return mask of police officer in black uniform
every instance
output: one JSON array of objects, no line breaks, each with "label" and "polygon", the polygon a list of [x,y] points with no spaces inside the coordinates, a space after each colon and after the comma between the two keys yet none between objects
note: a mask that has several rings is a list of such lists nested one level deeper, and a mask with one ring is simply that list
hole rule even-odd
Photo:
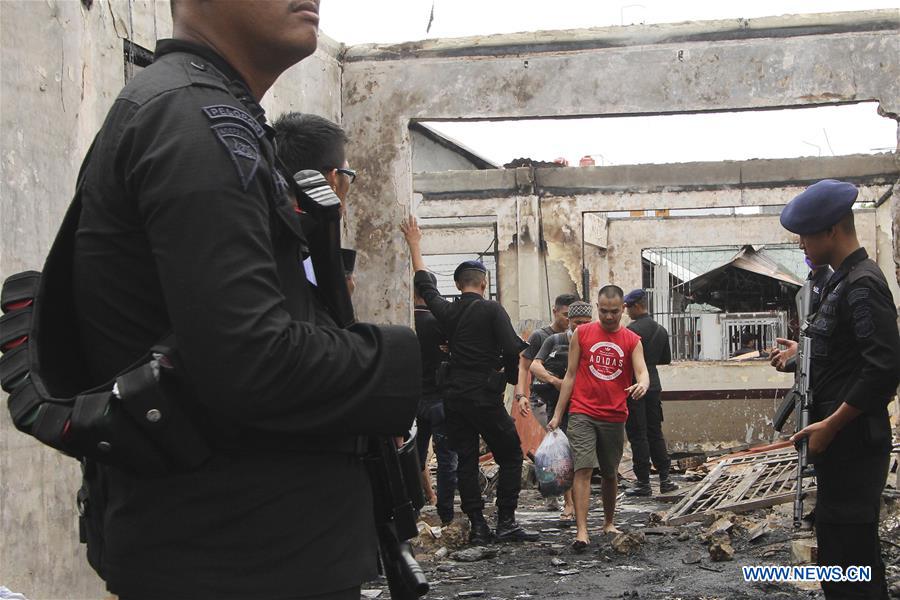
[{"label": "police officer in black uniform", "polygon": [[645,396],[638,400],[628,397],[628,417],[626,423],[626,430],[633,452],[633,468],[637,481],[636,485],[625,492],[627,496],[652,496],[650,481],[650,461],[658,472],[660,493],[666,494],[679,488],[669,477],[671,463],[662,429],[663,415],[661,400],[662,388],[657,366],[671,364],[671,350],[668,331],[651,317],[647,309],[647,293],[642,289],[635,289],[624,296],[624,305],[631,321],[627,327],[641,337],[645,360],[650,375],[650,385]]},{"label": "police officer in black uniform", "polygon": [[[437,458],[437,493],[434,499],[439,517],[443,525],[449,525],[454,519],[454,499],[457,482],[457,455],[450,449],[446,431],[443,392],[437,381],[437,373],[441,364],[449,360],[447,336],[425,302],[417,292],[415,296],[414,321],[422,359],[422,396],[417,415],[417,439],[419,456],[423,464],[427,455],[429,441],[433,440],[434,451]],[[423,475],[423,485],[430,486],[426,465]],[[437,284],[436,276],[428,272],[429,279],[433,286]],[[435,492],[426,488],[426,496],[432,496]]]},{"label": "police officer in black uniform", "polygon": [[98,384],[121,371],[170,331],[174,333],[189,393],[178,399],[212,450],[212,457],[197,471],[144,478],[114,467],[103,469],[107,491],[103,555],[99,569],[110,590],[123,598],[359,598],[359,585],[377,575],[377,543],[369,478],[358,453],[360,434],[399,435],[410,428],[420,387],[418,346],[412,330],[357,324],[342,330],[313,292],[300,263],[315,248],[310,241],[319,224],[303,207],[302,194],[279,168],[260,99],[284,70],[315,51],[317,41],[318,1],[233,2],[226,0],[180,0],[173,2],[174,39],[158,41],[154,63],[137,75],[117,97],[83,165],[82,212],[73,259],[76,313],[87,363]]},{"label": "police officer in black uniform", "polygon": [[824,180],[812,185],[786,205],[781,215],[782,226],[800,236],[800,244],[813,264],[833,266],[834,272],[823,289],[820,303],[805,332],[811,337],[811,388],[813,393],[812,424],[797,433],[791,440],[808,439],[808,450],[815,467],[818,488],[815,522],[820,566],[870,566],[873,574],[869,582],[821,582],[827,598],[888,598],[878,532],[878,524],[882,490],[885,484],[892,439],[887,407],[900,381],[900,342],[895,305],[883,273],[857,241],[852,208],[859,191],[847,182]]},{"label": "police officer in black uniform", "polygon": [[[413,216],[400,225],[411,251],[416,289],[448,336],[451,355],[444,402],[447,433],[452,447],[458,454],[458,482],[462,509],[471,521],[470,543],[481,544],[497,541],[534,541],[538,534],[524,529],[515,522],[515,515],[521,483],[522,449],[515,425],[503,402],[506,384],[516,385],[519,355],[527,346],[512,327],[508,314],[498,302],[483,299],[487,283],[485,266],[477,261],[464,261],[454,271],[454,280],[462,294],[458,301],[451,303],[443,298],[427,272],[420,248],[421,232]],[[479,435],[484,438],[500,468],[497,496],[498,517],[495,537],[483,516],[483,500],[478,481]]]}]

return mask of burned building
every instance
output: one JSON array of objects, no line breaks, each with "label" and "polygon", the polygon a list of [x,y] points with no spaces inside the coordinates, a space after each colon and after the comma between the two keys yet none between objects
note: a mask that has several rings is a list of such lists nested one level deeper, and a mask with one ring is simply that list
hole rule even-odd
[{"label": "burned building", "polygon": [[[550,295],[571,291],[593,298],[604,282],[639,288],[643,283],[644,249],[749,245],[766,248],[795,242],[778,224],[776,210],[810,183],[828,176],[853,181],[868,204],[856,213],[860,237],[886,273],[895,273],[899,262],[900,200],[896,151],[871,155],[647,165],[565,167],[532,165],[502,170],[464,156],[471,168],[418,172],[414,167],[415,121],[706,113],[875,102],[886,119],[900,116],[900,18],[894,10],[518,34],[388,45],[344,46],[322,35],[317,53],[285,74],[262,103],[271,115],[298,109],[341,121],[352,141],[349,160],[359,172],[345,234],[359,252],[356,303],[361,320],[410,324],[412,303],[408,257],[396,223],[414,210],[429,229],[426,254],[483,253],[495,256],[493,284],[496,296],[521,327],[548,319]],[[36,3],[22,0],[2,2],[2,73],[3,175],[0,181],[0,276],[40,267],[73,191],[78,166],[111,102],[124,83],[123,66],[138,55],[130,44],[149,49],[172,30],[167,3],[138,1]],[[0,414],[0,503],[5,539],[0,548],[0,581],[13,588],[34,590],[35,597],[104,597],[102,585],[83,561],[72,531],[71,494],[79,477],[78,464],[14,432],[7,413]],[[791,379],[763,365],[685,359],[663,370],[667,425],[672,439],[768,439],[770,414]],[[723,277],[727,288],[754,276],[760,298],[783,298],[790,291],[734,265]],[[704,274],[672,270],[651,285],[657,297]],[[750,299],[716,298],[710,285],[702,304],[726,313]],[[733,210],[753,207],[765,208],[749,215]],[[896,278],[890,278],[895,299],[900,297]]]}]

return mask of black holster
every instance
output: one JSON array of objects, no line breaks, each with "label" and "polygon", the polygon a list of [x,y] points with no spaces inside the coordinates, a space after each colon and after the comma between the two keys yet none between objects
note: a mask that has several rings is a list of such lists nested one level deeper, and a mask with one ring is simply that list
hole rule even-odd
[{"label": "black holster", "polygon": [[505,371],[491,371],[486,380],[485,388],[489,393],[496,394],[501,394],[505,391],[507,384],[507,379]]}]

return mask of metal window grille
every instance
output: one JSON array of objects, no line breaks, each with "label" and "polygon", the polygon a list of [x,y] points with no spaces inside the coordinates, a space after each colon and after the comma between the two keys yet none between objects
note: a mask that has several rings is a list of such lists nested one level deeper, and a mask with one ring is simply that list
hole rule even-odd
[{"label": "metal window grille", "polygon": [[[749,302],[744,298],[739,311],[729,311],[729,297],[739,295],[747,290],[735,289],[716,290],[713,295],[717,298],[716,305],[696,301],[691,285],[696,278],[729,262],[744,245],[705,247],[649,248],[642,250],[642,286],[648,293],[648,307],[655,319],[669,331],[673,360],[726,360],[741,348],[741,335],[751,334],[756,337],[757,349],[763,351],[774,346],[774,337],[787,337],[792,315],[785,307],[785,292],[763,294]],[[804,253],[792,244],[765,245],[764,250],[800,280],[804,279],[808,270],[804,262]]]}]

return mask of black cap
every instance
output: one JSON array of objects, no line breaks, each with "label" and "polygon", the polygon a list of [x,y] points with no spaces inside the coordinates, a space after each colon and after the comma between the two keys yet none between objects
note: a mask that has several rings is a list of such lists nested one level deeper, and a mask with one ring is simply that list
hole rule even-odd
[{"label": "black cap", "polygon": [[460,263],[454,272],[454,281],[458,281],[460,275],[463,271],[472,270],[480,271],[481,273],[486,274],[487,270],[482,262],[475,260],[470,260]]}]

